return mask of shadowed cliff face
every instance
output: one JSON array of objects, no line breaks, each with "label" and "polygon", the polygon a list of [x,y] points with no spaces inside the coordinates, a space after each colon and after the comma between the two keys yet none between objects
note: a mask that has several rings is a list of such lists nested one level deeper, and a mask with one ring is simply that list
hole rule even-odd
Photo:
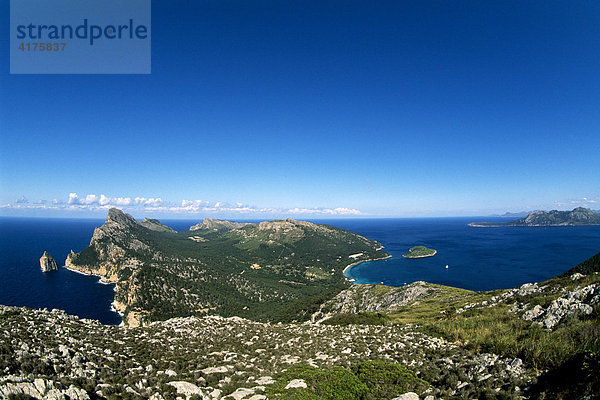
[{"label": "shadowed cliff face", "polygon": [[349,263],[387,256],[379,243],[348,231],[333,227],[288,219],[249,224],[207,219],[190,231],[177,233],[155,220],[138,221],[117,209],[110,209],[105,224],[95,229],[88,248],[77,254],[71,252],[65,264],[68,268],[102,276],[105,281],[117,282],[114,307],[122,313],[127,324],[137,325],[145,321],[181,316],[210,314],[235,315],[264,319],[287,319],[308,318],[322,298],[349,285],[342,272]]},{"label": "shadowed cliff face", "polygon": [[43,272],[47,272],[54,271],[58,270],[58,266],[56,262],[52,256],[46,251],[45,250],[40,260],[40,267]]}]

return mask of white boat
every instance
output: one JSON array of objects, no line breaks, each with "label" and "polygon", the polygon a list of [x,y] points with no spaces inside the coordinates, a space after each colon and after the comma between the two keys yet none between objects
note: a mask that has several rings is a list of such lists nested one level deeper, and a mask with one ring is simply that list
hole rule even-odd
[{"label": "white boat", "polygon": [[449,267],[449,265],[446,265],[445,268],[448,269]]}]

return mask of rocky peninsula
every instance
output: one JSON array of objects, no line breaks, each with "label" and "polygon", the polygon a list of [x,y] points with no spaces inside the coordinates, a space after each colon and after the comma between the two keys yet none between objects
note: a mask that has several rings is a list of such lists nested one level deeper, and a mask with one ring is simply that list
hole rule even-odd
[{"label": "rocky peninsula", "polygon": [[467,224],[472,227],[505,227],[509,226],[520,227],[560,226],[577,226],[600,225],[600,213],[594,211],[583,207],[579,207],[569,211],[561,211],[553,210],[549,212],[543,211],[535,211],[530,213],[527,217],[510,221],[503,223],[475,222]]},{"label": "rocky peninsula", "polygon": [[289,219],[250,223],[244,223],[207,219],[191,227],[189,231],[175,232],[158,221],[146,219],[140,222],[117,209],[110,209],[105,224],[95,229],[89,246],[79,253],[70,252],[65,263],[65,267],[84,273],[102,276],[103,281],[116,283],[113,307],[124,315],[124,325],[133,326],[180,316],[216,314],[224,316],[239,316],[268,321],[289,321],[307,317],[307,313],[325,298],[349,286],[343,272],[348,265],[389,256],[378,242],[336,227]]}]

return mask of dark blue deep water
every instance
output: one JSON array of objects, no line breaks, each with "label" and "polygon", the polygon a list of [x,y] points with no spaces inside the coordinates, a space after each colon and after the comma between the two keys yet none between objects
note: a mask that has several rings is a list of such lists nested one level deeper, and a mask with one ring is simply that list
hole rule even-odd
[{"label": "dark blue deep water", "polygon": [[[101,284],[98,277],[79,274],[63,268],[65,259],[72,248],[76,253],[88,246],[95,227],[102,224],[104,220],[20,218],[0,218],[0,304],[38,308],[57,308],[85,318],[96,319],[106,324],[119,324],[121,320],[120,315],[110,310],[114,292],[114,285]],[[59,267],[59,271],[43,273],[40,269],[39,259],[46,249],[55,259]]]},{"label": "dark blue deep water", "polygon": [[[600,251],[600,227],[471,228],[466,223],[483,218],[440,218],[436,219],[366,219],[315,221],[329,224],[353,231],[382,243],[393,258],[386,260],[359,264],[348,271],[347,275],[360,283],[383,283],[394,286],[421,280],[475,290],[485,290],[514,287],[526,282],[542,281],[565,271]],[[110,309],[113,298],[113,285],[100,284],[97,277],[82,275],[62,268],[67,255],[71,249],[78,252],[87,246],[95,228],[103,223],[103,219],[68,219],[0,218],[0,304],[41,308],[58,308],[81,317],[95,319],[107,324],[119,324],[122,318]],[[414,245],[424,245],[438,250],[437,256],[421,259],[405,259],[400,256]],[[45,249],[54,257],[61,268],[56,272],[42,273],[39,267],[39,259]],[[184,230],[197,221],[167,220],[163,222],[177,230]]]},{"label": "dark blue deep water", "polygon": [[[579,263],[600,252],[600,226],[562,227],[513,227],[481,228],[469,227],[467,223],[475,221],[506,221],[506,218],[473,218],[395,219],[336,221],[335,225],[358,233],[381,242],[393,257],[389,259],[359,264],[347,271],[346,275],[360,283],[382,283],[392,286],[399,286],[419,280],[474,290],[488,290],[514,287],[527,282],[540,282],[562,273]],[[408,259],[401,257],[409,248],[418,245],[423,245],[438,250],[434,257],[418,259]]]}]

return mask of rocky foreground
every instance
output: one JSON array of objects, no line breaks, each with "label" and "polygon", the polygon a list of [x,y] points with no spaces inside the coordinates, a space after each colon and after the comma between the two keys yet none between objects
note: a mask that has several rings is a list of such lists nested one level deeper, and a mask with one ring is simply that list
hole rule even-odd
[{"label": "rocky foreground", "polygon": [[[600,293],[600,277],[596,271],[586,275],[576,272],[539,284],[526,284],[514,289],[481,293],[418,282],[399,288],[376,285],[354,285],[322,305],[309,323],[263,323],[236,317],[205,316],[170,319],[135,328],[110,326],[68,315],[64,312],[0,306],[0,398],[75,399],[234,399],[238,400],[285,399],[379,399],[430,400],[455,398],[522,399],[572,398],[589,400],[598,398],[598,357],[588,351],[598,344]],[[562,378],[576,376],[565,390],[557,375]],[[573,269],[588,272],[589,264]]]},{"label": "rocky foreground", "polygon": [[[149,398],[154,400],[175,398],[188,399],[241,399],[292,398],[294,392],[303,389],[308,384],[299,376],[286,376],[284,372],[294,365],[301,364],[325,370],[333,366],[351,368],[365,361],[381,360],[407,367],[417,377],[429,383],[422,386],[422,398],[433,399],[461,396],[471,397],[487,391],[504,393],[517,398],[534,376],[519,358],[507,358],[492,354],[468,352],[459,344],[424,334],[411,325],[372,326],[368,325],[276,324],[254,322],[236,317],[226,318],[216,316],[177,318],[134,329],[102,325],[95,321],[70,316],[59,310],[37,310],[0,306],[0,356],[0,397],[7,398],[26,395],[42,399]],[[387,393],[389,399],[404,394],[399,391]]]}]

